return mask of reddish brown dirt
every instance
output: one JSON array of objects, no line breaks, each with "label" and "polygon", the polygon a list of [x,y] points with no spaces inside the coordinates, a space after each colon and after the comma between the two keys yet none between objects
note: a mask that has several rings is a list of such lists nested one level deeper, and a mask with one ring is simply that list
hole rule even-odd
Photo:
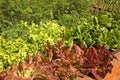
[{"label": "reddish brown dirt", "polygon": [[[113,67],[112,72],[107,74],[103,80],[120,80],[120,50],[116,52],[115,55],[116,56],[118,60],[116,60],[114,59],[112,63],[113,63]],[[81,78],[76,79],[78,80],[94,80],[92,79],[91,78],[86,76],[87,77]]]},{"label": "reddish brown dirt", "polygon": [[114,60],[113,63],[114,66],[111,73],[109,75],[109,72],[103,80],[120,80],[120,52],[118,52],[114,55],[116,56],[118,60]]}]

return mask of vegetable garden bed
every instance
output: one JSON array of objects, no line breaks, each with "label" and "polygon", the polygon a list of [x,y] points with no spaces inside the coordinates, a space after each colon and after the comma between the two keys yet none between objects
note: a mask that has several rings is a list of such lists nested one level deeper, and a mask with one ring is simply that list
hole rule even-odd
[{"label": "vegetable garden bed", "polygon": [[[26,62],[20,62],[18,65],[14,64],[13,65],[11,69],[7,69],[1,72],[0,75],[0,80],[79,80],[79,79],[83,80],[90,77],[90,79],[99,80],[103,79],[104,80],[110,80],[109,77],[110,76],[112,75],[114,71],[118,71],[119,70],[115,70],[112,64],[112,60],[120,57],[115,56],[107,49],[103,46],[102,47],[98,46],[91,46],[88,48],[81,48],[75,44],[73,44],[72,48],[68,48],[70,47],[68,46],[63,45],[63,41],[59,41],[59,42],[53,45],[51,45],[48,41],[45,48],[45,58],[42,58],[40,52],[36,52],[36,54],[34,58],[28,55],[26,57]],[[120,67],[120,65],[116,66],[114,63],[115,67],[115,68],[119,69]],[[119,72],[118,72],[113,75],[117,76]],[[110,75],[107,73],[111,73]],[[112,70],[112,74],[111,71],[111,69]],[[115,80],[117,78],[113,79]],[[88,78],[87,80],[89,80]],[[112,69],[113,68],[113,71]]]},{"label": "vegetable garden bed", "polygon": [[[120,4],[120,0],[38,0],[0,0],[0,80],[94,80],[92,79],[99,80],[120,80],[119,75],[120,77],[120,50],[114,51],[120,47],[120,8],[119,10]],[[37,51],[35,55],[35,51]],[[58,41],[60,42],[56,43]],[[46,44],[47,41],[47,46]]]}]

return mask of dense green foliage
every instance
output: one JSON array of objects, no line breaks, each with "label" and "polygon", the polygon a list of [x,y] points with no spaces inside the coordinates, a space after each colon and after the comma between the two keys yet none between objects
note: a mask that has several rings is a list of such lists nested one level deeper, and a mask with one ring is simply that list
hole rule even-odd
[{"label": "dense green foliage", "polygon": [[53,22],[41,23],[39,26],[33,23],[30,25],[27,24],[27,22],[21,22],[21,24],[20,25],[16,25],[16,28],[11,28],[10,30],[6,30],[5,32],[1,34],[0,41],[0,57],[1,57],[0,59],[3,64],[4,65],[0,65],[1,66],[3,66],[5,68],[9,66],[13,63],[20,62],[18,61],[24,60],[24,57],[29,53],[31,55],[35,55],[30,53],[32,53],[36,51],[40,51],[43,52],[44,43],[47,41],[51,42],[52,44],[57,41],[61,39],[61,37],[60,37],[64,31],[63,32],[64,28],[65,27],[59,26],[55,21],[51,21]]},{"label": "dense green foliage", "polygon": [[[77,26],[75,27],[70,27],[70,29],[67,28],[67,32],[64,37],[66,39],[71,38],[78,44],[82,44],[82,46],[84,45],[85,47],[89,47],[91,45],[101,45],[105,44],[107,48],[111,49],[112,50],[113,50],[119,47],[120,45],[120,26],[119,28],[120,24],[120,20],[116,21],[111,14],[102,14],[104,15],[96,16],[92,16],[85,18],[81,18]],[[82,43],[79,43],[80,42]]]},{"label": "dense green foliage", "polygon": [[101,45],[105,44],[106,47],[111,50],[115,50],[116,48],[120,47],[120,19],[119,15],[120,11],[119,6],[120,1],[118,0],[100,0],[102,1],[96,0],[0,0],[0,71],[12,65],[12,63],[17,63],[24,60],[25,57],[28,53],[32,56],[34,56],[33,52],[37,51],[41,51],[41,53],[44,57],[44,47],[45,43],[47,40],[52,44],[61,39],[63,39],[65,44],[72,46],[73,42],[81,46],[82,47],[88,47],[92,45]]},{"label": "dense green foliage", "polygon": [[[40,1],[36,0],[1,0],[0,3],[0,14],[2,25],[4,22],[4,26],[8,27],[8,25],[12,27],[13,25],[14,27],[14,23],[19,22],[21,20],[26,21],[30,24],[32,22],[39,24],[40,21],[52,20],[54,19],[58,20],[63,24],[67,24],[71,25],[70,24],[69,22],[66,21],[74,21],[72,22],[73,24],[76,20],[75,18],[71,18],[69,17],[73,17],[77,16],[75,17],[83,16],[79,14],[84,14],[85,10],[89,5],[89,2],[86,0],[76,0],[78,1],[74,0],[71,1],[67,0],[38,0]],[[88,6],[86,6],[87,4]],[[64,20],[65,17],[65,21]],[[62,22],[63,20],[64,22]]]}]

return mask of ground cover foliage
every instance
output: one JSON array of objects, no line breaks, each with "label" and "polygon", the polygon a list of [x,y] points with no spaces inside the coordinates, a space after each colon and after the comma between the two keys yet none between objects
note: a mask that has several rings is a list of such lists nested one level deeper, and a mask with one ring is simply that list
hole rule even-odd
[{"label": "ground cover foliage", "polygon": [[53,44],[61,39],[65,40],[63,44],[68,45],[71,49],[74,42],[82,48],[87,48],[93,45],[99,46],[103,46],[103,44],[104,44],[106,48],[112,51],[120,47],[120,15],[119,17],[120,9],[119,11],[120,4],[119,6],[120,2],[119,0],[38,0],[0,0],[0,71],[11,67],[13,63],[17,64],[21,61],[25,61],[25,56],[29,54],[33,57],[35,56],[35,51],[40,51],[43,58],[44,56],[45,58],[45,53],[44,48],[47,40],[48,41],[52,44]]},{"label": "ground cover foliage", "polygon": [[27,22],[21,22],[21,24],[16,25],[16,28],[11,28],[10,30],[6,30],[2,35],[1,33],[0,42],[0,54],[1,69],[3,69],[7,67],[9,67],[13,64],[11,63],[17,63],[24,60],[24,59],[27,54],[31,54],[29,55],[34,56],[34,54],[33,53],[37,51],[37,50],[42,52],[40,53],[43,53],[43,57],[44,55],[43,51],[45,43],[47,40],[51,43],[53,44],[55,42],[61,39],[61,37],[60,37],[64,29],[65,28],[59,25],[56,22],[52,21],[54,22],[41,23],[41,25],[39,25],[39,26],[33,23],[32,25],[28,25]]},{"label": "ground cover foliage", "polygon": [[63,41],[62,40],[53,45],[51,45],[48,41],[45,48],[45,58],[42,58],[40,52],[36,52],[35,57],[33,58],[29,55],[26,56],[26,62],[20,62],[18,65],[14,64],[13,64],[11,69],[7,69],[1,72],[0,75],[0,79],[3,80],[15,80],[13,79],[22,80],[59,80],[74,80],[79,77],[84,77],[84,75],[86,75],[91,77],[94,79],[99,80],[105,77],[105,76],[109,71],[110,73],[113,66],[111,62],[115,57],[116,60],[116,57],[107,49],[103,46],[102,47],[96,46],[91,46],[88,48],[81,49],[83,48],[81,48],[75,44],[73,44],[72,48],[68,48],[70,47],[68,46],[63,45]]}]

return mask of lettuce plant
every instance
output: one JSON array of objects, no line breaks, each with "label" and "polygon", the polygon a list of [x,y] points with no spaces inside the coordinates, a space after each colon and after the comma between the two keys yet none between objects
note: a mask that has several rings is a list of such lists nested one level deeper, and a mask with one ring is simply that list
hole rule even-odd
[{"label": "lettuce plant", "polygon": [[74,80],[79,77],[84,77],[84,75],[86,75],[94,79],[100,80],[100,79],[104,78],[107,73],[110,72],[113,66],[111,62],[115,56],[108,51],[103,45],[102,47],[96,46],[94,47],[92,46],[88,48],[84,48],[84,49],[81,48],[75,44],[73,45],[71,49],[67,46],[63,45],[63,41],[62,40],[57,43],[53,45],[51,45],[48,41],[45,48],[45,58],[42,58],[40,52],[36,52],[36,54],[34,58],[28,55],[26,57],[26,62],[20,62],[18,65],[14,64],[13,65],[11,69],[7,69],[1,72],[0,75],[0,79],[3,80],[15,80],[13,79],[22,80]]}]

